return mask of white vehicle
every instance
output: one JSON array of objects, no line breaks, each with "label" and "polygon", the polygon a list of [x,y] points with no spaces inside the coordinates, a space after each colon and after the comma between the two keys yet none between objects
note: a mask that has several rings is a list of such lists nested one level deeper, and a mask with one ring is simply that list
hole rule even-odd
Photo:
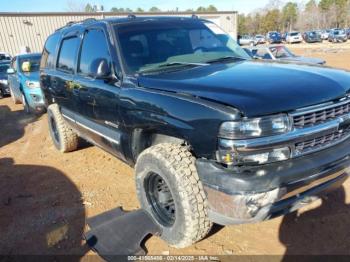
[{"label": "white vehicle", "polygon": [[286,40],[286,42],[291,44],[294,43],[299,43],[303,41],[303,40],[302,36],[300,32],[289,32],[291,33],[287,33]]},{"label": "white vehicle", "polygon": [[321,39],[324,40],[328,40],[329,36],[331,30],[324,30],[322,31],[321,32]]},{"label": "white vehicle", "polygon": [[261,35],[257,35],[256,34],[255,39],[256,44],[265,44],[266,43],[266,39],[265,36]]}]

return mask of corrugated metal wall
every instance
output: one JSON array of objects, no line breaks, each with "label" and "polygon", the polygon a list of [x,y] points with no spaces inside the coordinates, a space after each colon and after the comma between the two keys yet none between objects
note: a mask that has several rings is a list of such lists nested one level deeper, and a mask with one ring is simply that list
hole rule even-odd
[{"label": "corrugated metal wall", "polygon": [[[20,52],[25,47],[29,47],[32,52],[41,52],[47,36],[51,34],[56,29],[65,25],[71,21],[78,21],[93,17],[99,19],[106,17],[112,17],[125,16],[128,14],[122,14],[106,12],[104,13],[0,13],[0,52],[3,51],[14,55]],[[217,13],[204,13],[198,14],[198,16],[212,21],[216,23],[232,36],[236,38],[237,34],[237,16],[235,12],[219,12]],[[192,14],[186,13],[143,13],[134,15],[166,15],[187,16]]]}]

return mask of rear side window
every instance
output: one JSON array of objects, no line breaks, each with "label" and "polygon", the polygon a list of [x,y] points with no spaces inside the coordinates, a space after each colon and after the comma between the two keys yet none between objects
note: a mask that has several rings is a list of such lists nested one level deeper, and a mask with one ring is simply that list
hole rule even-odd
[{"label": "rear side window", "polygon": [[74,68],[76,56],[79,45],[79,39],[76,37],[70,37],[72,38],[67,38],[62,41],[57,64],[57,68],[61,70],[69,73],[73,73],[74,72]]},{"label": "rear side window", "polygon": [[109,63],[110,57],[109,53],[108,46],[104,32],[102,30],[94,29],[86,32],[81,49],[80,60],[78,68],[78,73],[85,75],[90,75],[92,74],[91,70],[91,66],[94,66],[94,62],[96,62],[100,59],[106,59]]},{"label": "rear side window", "polygon": [[40,65],[41,68],[54,68],[55,66],[55,53],[56,47],[58,43],[59,39],[59,34],[50,35],[46,42],[44,48],[42,55],[42,59]]}]

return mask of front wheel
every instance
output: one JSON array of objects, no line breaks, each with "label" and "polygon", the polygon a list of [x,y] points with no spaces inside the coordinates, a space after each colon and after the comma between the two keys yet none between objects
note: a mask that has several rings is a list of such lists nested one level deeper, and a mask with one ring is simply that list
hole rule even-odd
[{"label": "front wheel", "polygon": [[205,237],[209,231],[212,224],[208,218],[208,206],[206,196],[196,170],[195,159],[186,147],[180,145],[164,143],[149,148],[140,154],[135,167],[137,192],[141,207],[147,211],[162,230],[161,238],[170,245],[177,248],[181,248],[189,246]]}]

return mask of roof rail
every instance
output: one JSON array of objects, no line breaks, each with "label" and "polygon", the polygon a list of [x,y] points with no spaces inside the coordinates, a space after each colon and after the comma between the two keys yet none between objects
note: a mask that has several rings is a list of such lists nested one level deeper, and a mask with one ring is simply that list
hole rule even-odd
[{"label": "roof rail", "polygon": [[76,23],[75,21],[69,21],[69,23],[68,21],[64,27],[67,26],[67,27],[72,25]]},{"label": "roof rail", "polygon": [[94,18],[88,18],[81,21],[83,23],[95,22],[98,21]]},{"label": "roof rail", "polygon": [[130,13],[130,15],[129,13],[127,17],[130,19],[135,19],[136,17],[134,14]]},{"label": "roof rail", "polygon": [[89,23],[97,21],[95,18],[89,18],[79,21],[70,21],[63,26],[55,30],[56,31],[58,31],[64,28],[69,27],[75,24],[82,23]]}]

